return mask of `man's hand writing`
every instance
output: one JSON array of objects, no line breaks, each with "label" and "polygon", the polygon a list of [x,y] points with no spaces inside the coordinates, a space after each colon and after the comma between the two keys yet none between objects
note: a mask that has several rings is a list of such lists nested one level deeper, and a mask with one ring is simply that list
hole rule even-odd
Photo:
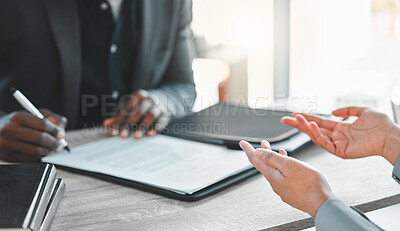
[{"label": "man's hand writing", "polygon": [[45,117],[47,119],[40,119],[24,111],[14,112],[0,118],[0,159],[11,162],[34,162],[39,160],[43,156],[60,149],[59,139],[64,138],[65,134],[65,128],[67,121],[65,117],[56,114],[46,109],[42,109],[41,112]]}]

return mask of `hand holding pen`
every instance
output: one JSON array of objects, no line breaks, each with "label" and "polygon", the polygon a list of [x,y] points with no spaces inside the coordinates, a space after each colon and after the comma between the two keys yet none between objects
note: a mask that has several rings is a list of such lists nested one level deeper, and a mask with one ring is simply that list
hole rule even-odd
[{"label": "hand holding pen", "polygon": [[[68,143],[63,139],[65,135],[65,128],[67,121],[65,117],[56,114],[47,110],[35,110],[36,114],[33,114],[32,108],[28,110],[27,105],[22,106],[27,109],[27,111],[18,111],[5,115],[0,118],[0,159],[11,162],[34,162],[54,151],[61,151],[63,148],[68,149]],[[18,92],[23,96],[19,91],[13,89],[12,92],[15,98],[15,93]],[[20,101],[23,98],[19,98],[18,102],[22,105]]]}]

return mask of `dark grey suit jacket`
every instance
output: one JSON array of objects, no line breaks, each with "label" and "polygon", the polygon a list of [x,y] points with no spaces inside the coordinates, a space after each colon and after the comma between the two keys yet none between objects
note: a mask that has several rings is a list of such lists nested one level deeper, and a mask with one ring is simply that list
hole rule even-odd
[{"label": "dark grey suit jacket", "polygon": [[[0,109],[3,114],[22,109],[8,93],[10,85],[18,88],[39,107],[46,107],[58,113],[66,115],[69,120],[69,128],[75,128],[80,110],[81,60],[81,39],[80,22],[76,0],[0,0]],[[146,89],[158,96],[173,116],[180,116],[190,109],[194,101],[195,93],[191,63],[193,55],[192,34],[189,25],[191,18],[191,0],[139,0],[138,9],[140,20],[139,53],[133,65],[132,83],[130,90]]]}]

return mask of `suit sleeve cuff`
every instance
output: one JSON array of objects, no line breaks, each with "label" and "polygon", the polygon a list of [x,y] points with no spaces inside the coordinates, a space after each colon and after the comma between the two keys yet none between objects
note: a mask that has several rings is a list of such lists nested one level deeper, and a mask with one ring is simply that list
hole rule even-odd
[{"label": "suit sleeve cuff", "polygon": [[394,168],[392,174],[393,179],[400,184],[400,157],[396,162],[394,166]]},{"label": "suit sleeve cuff", "polygon": [[382,230],[373,223],[363,214],[353,209],[340,200],[332,199],[327,201],[321,206],[317,212],[315,219],[315,224],[316,230],[327,230],[325,231],[334,230]]}]

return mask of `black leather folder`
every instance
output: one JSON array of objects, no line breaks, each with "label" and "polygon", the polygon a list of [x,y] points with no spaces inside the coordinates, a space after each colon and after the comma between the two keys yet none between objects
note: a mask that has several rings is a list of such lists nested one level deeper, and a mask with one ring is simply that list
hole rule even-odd
[{"label": "black leather folder", "polygon": [[137,182],[135,181],[126,180],[121,178],[99,173],[90,172],[78,169],[61,166],[56,167],[67,170],[73,172],[93,177],[113,183],[116,183],[121,185],[130,187],[164,196],[170,198],[183,201],[192,202],[197,201],[217,193],[231,186],[239,183],[250,177],[255,175],[260,172],[254,168],[252,168],[227,178],[207,187],[196,192],[192,194],[181,194],[171,191]]},{"label": "black leather folder", "polygon": [[164,134],[186,139],[198,141],[225,145],[231,148],[239,148],[238,144],[240,140],[246,140],[251,143],[259,145],[262,140],[266,140],[272,143],[280,142],[289,138],[298,133],[298,130],[283,124],[280,121],[283,116],[288,116],[292,114],[291,112],[283,111],[259,109],[253,109],[246,107],[233,104],[223,103],[219,103],[194,114],[172,123],[163,131]]}]

